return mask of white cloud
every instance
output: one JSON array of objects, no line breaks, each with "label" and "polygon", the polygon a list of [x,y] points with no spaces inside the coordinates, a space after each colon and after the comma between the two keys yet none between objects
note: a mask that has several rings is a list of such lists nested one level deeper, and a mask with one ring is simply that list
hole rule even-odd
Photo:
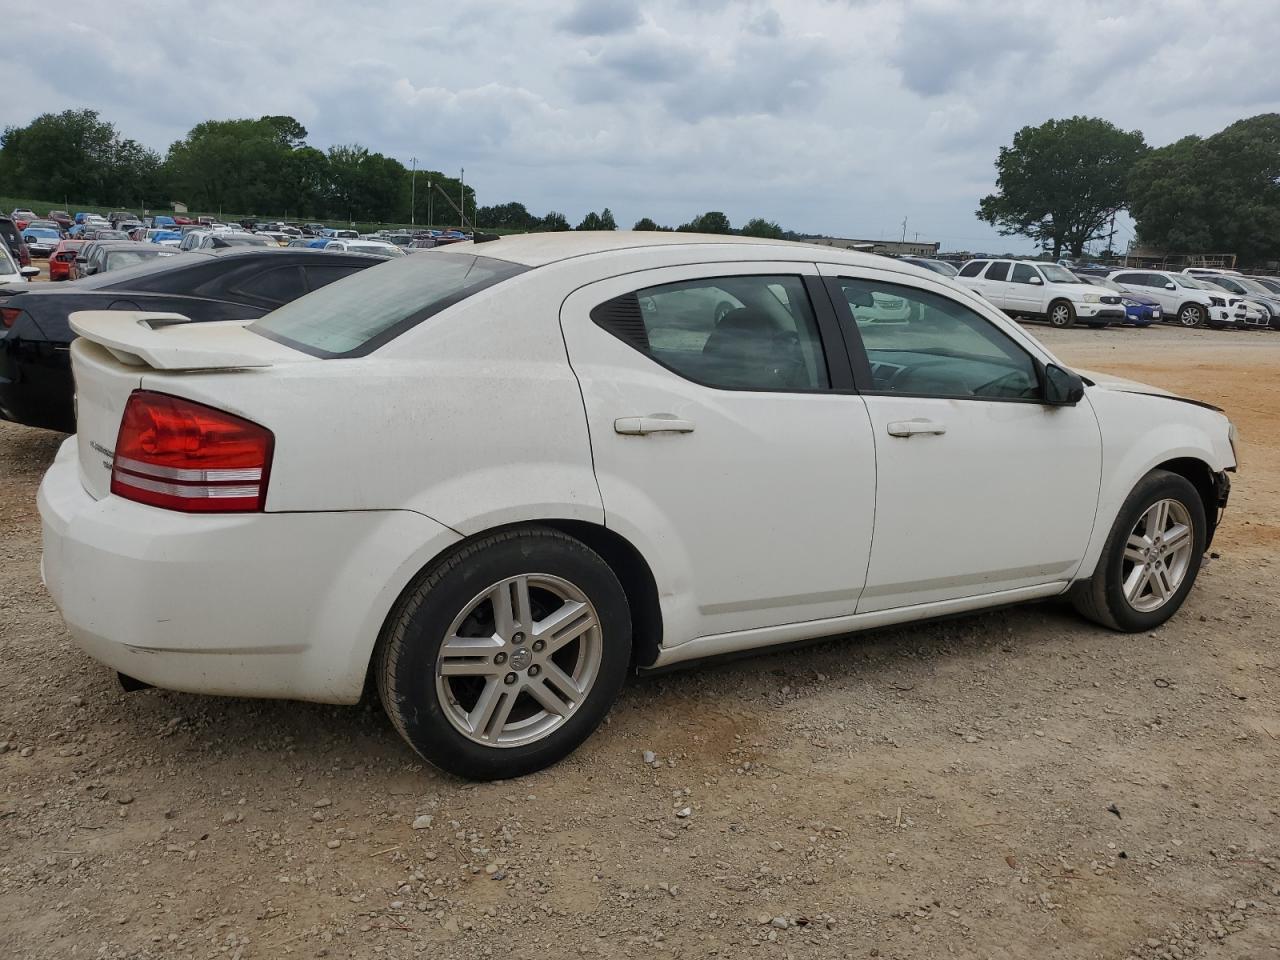
[{"label": "white cloud", "polygon": [[857,236],[899,236],[902,224],[951,248],[1009,246],[972,215],[980,196],[991,189],[995,155],[1021,125],[1074,114],[1101,115],[1159,145],[1189,133],[1208,134],[1241,117],[1278,108],[1280,84],[1269,45],[1251,38],[1280,34],[1280,5],[1271,0],[1130,0],[1064,0],[1052,5],[999,0],[554,0],[538,4],[390,5],[374,0],[279,0],[249,8],[200,0],[115,0],[109,5],[83,4],[51,20],[35,7],[4,13],[7,32],[57,66],[55,70],[10,70],[0,125],[24,124],[41,112],[92,106],[131,136],[161,150],[202,119],[289,113],[306,125],[315,146],[356,142],[427,168],[466,170],[483,203],[519,199],[536,211],[559,208],[573,219],[608,204],[624,225],[644,215],[673,225],[707,209],[723,209],[736,224],[758,214],[798,229]]}]

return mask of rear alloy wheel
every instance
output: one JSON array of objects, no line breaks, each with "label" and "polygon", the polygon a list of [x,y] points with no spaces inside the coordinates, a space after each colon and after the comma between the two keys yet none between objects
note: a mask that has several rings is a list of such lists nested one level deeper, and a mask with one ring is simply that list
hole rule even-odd
[{"label": "rear alloy wheel", "polygon": [[1195,487],[1184,477],[1158,469],[1147,475],[1135,488],[1121,508],[1092,579],[1075,584],[1070,595],[1076,607],[1084,616],[1117,630],[1132,632],[1151,629],[1165,622],[1180,608],[1197,577],[1208,533],[1204,506]]},{"label": "rear alloy wheel", "polygon": [[1206,319],[1206,311],[1202,305],[1191,303],[1182,305],[1177,316],[1179,323],[1185,327],[1194,328],[1202,326]]},{"label": "rear alloy wheel", "polygon": [[384,707],[402,736],[428,761],[459,776],[483,780],[515,777],[544,768],[572,752],[602,721],[623,683],[630,660],[631,622],[625,593],[609,566],[584,544],[556,530],[538,528],[497,533],[463,547],[431,568],[402,598],[384,630],[375,670]]},{"label": "rear alloy wheel", "polygon": [[1048,315],[1048,320],[1051,325],[1058,328],[1065,328],[1074,325],[1076,317],[1074,309],[1069,302],[1059,300],[1052,303],[1049,308]]}]

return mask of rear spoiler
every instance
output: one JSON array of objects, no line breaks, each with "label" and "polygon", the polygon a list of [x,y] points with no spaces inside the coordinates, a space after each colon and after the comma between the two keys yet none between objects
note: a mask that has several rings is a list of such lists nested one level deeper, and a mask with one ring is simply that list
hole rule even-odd
[{"label": "rear spoiler", "polygon": [[115,310],[74,311],[69,318],[71,328],[78,336],[105,347],[119,362],[133,366],[148,366],[158,370],[204,370],[264,367],[283,362],[311,359],[307,355],[248,331],[246,321],[225,321],[194,323],[184,314]]}]

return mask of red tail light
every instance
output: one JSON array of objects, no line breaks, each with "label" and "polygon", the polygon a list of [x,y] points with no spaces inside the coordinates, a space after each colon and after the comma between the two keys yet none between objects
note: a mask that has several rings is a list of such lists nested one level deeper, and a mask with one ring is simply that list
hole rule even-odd
[{"label": "red tail light", "polygon": [[0,308],[0,320],[5,328],[11,328],[17,321],[23,311],[19,308]]},{"label": "red tail light", "polygon": [[275,437],[268,429],[244,419],[193,401],[145,390],[135,390],[127,401],[115,448],[112,469],[111,492],[126,499],[158,507],[186,512],[261,512],[264,508]]}]

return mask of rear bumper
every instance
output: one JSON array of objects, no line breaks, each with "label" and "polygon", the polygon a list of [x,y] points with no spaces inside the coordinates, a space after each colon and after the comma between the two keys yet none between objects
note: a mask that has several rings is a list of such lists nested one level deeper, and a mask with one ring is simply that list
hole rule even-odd
[{"label": "rear bumper", "polygon": [[77,645],[97,661],[152,685],[187,692],[351,703],[361,696],[370,655],[384,619],[403,587],[430,558],[459,539],[458,535],[421,514],[404,511],[197,515],[155,509],[111,496],[95,501],[81,486],[75,439],[66,440],[40,486],[38,501],[43,527],[42,575]]}]

